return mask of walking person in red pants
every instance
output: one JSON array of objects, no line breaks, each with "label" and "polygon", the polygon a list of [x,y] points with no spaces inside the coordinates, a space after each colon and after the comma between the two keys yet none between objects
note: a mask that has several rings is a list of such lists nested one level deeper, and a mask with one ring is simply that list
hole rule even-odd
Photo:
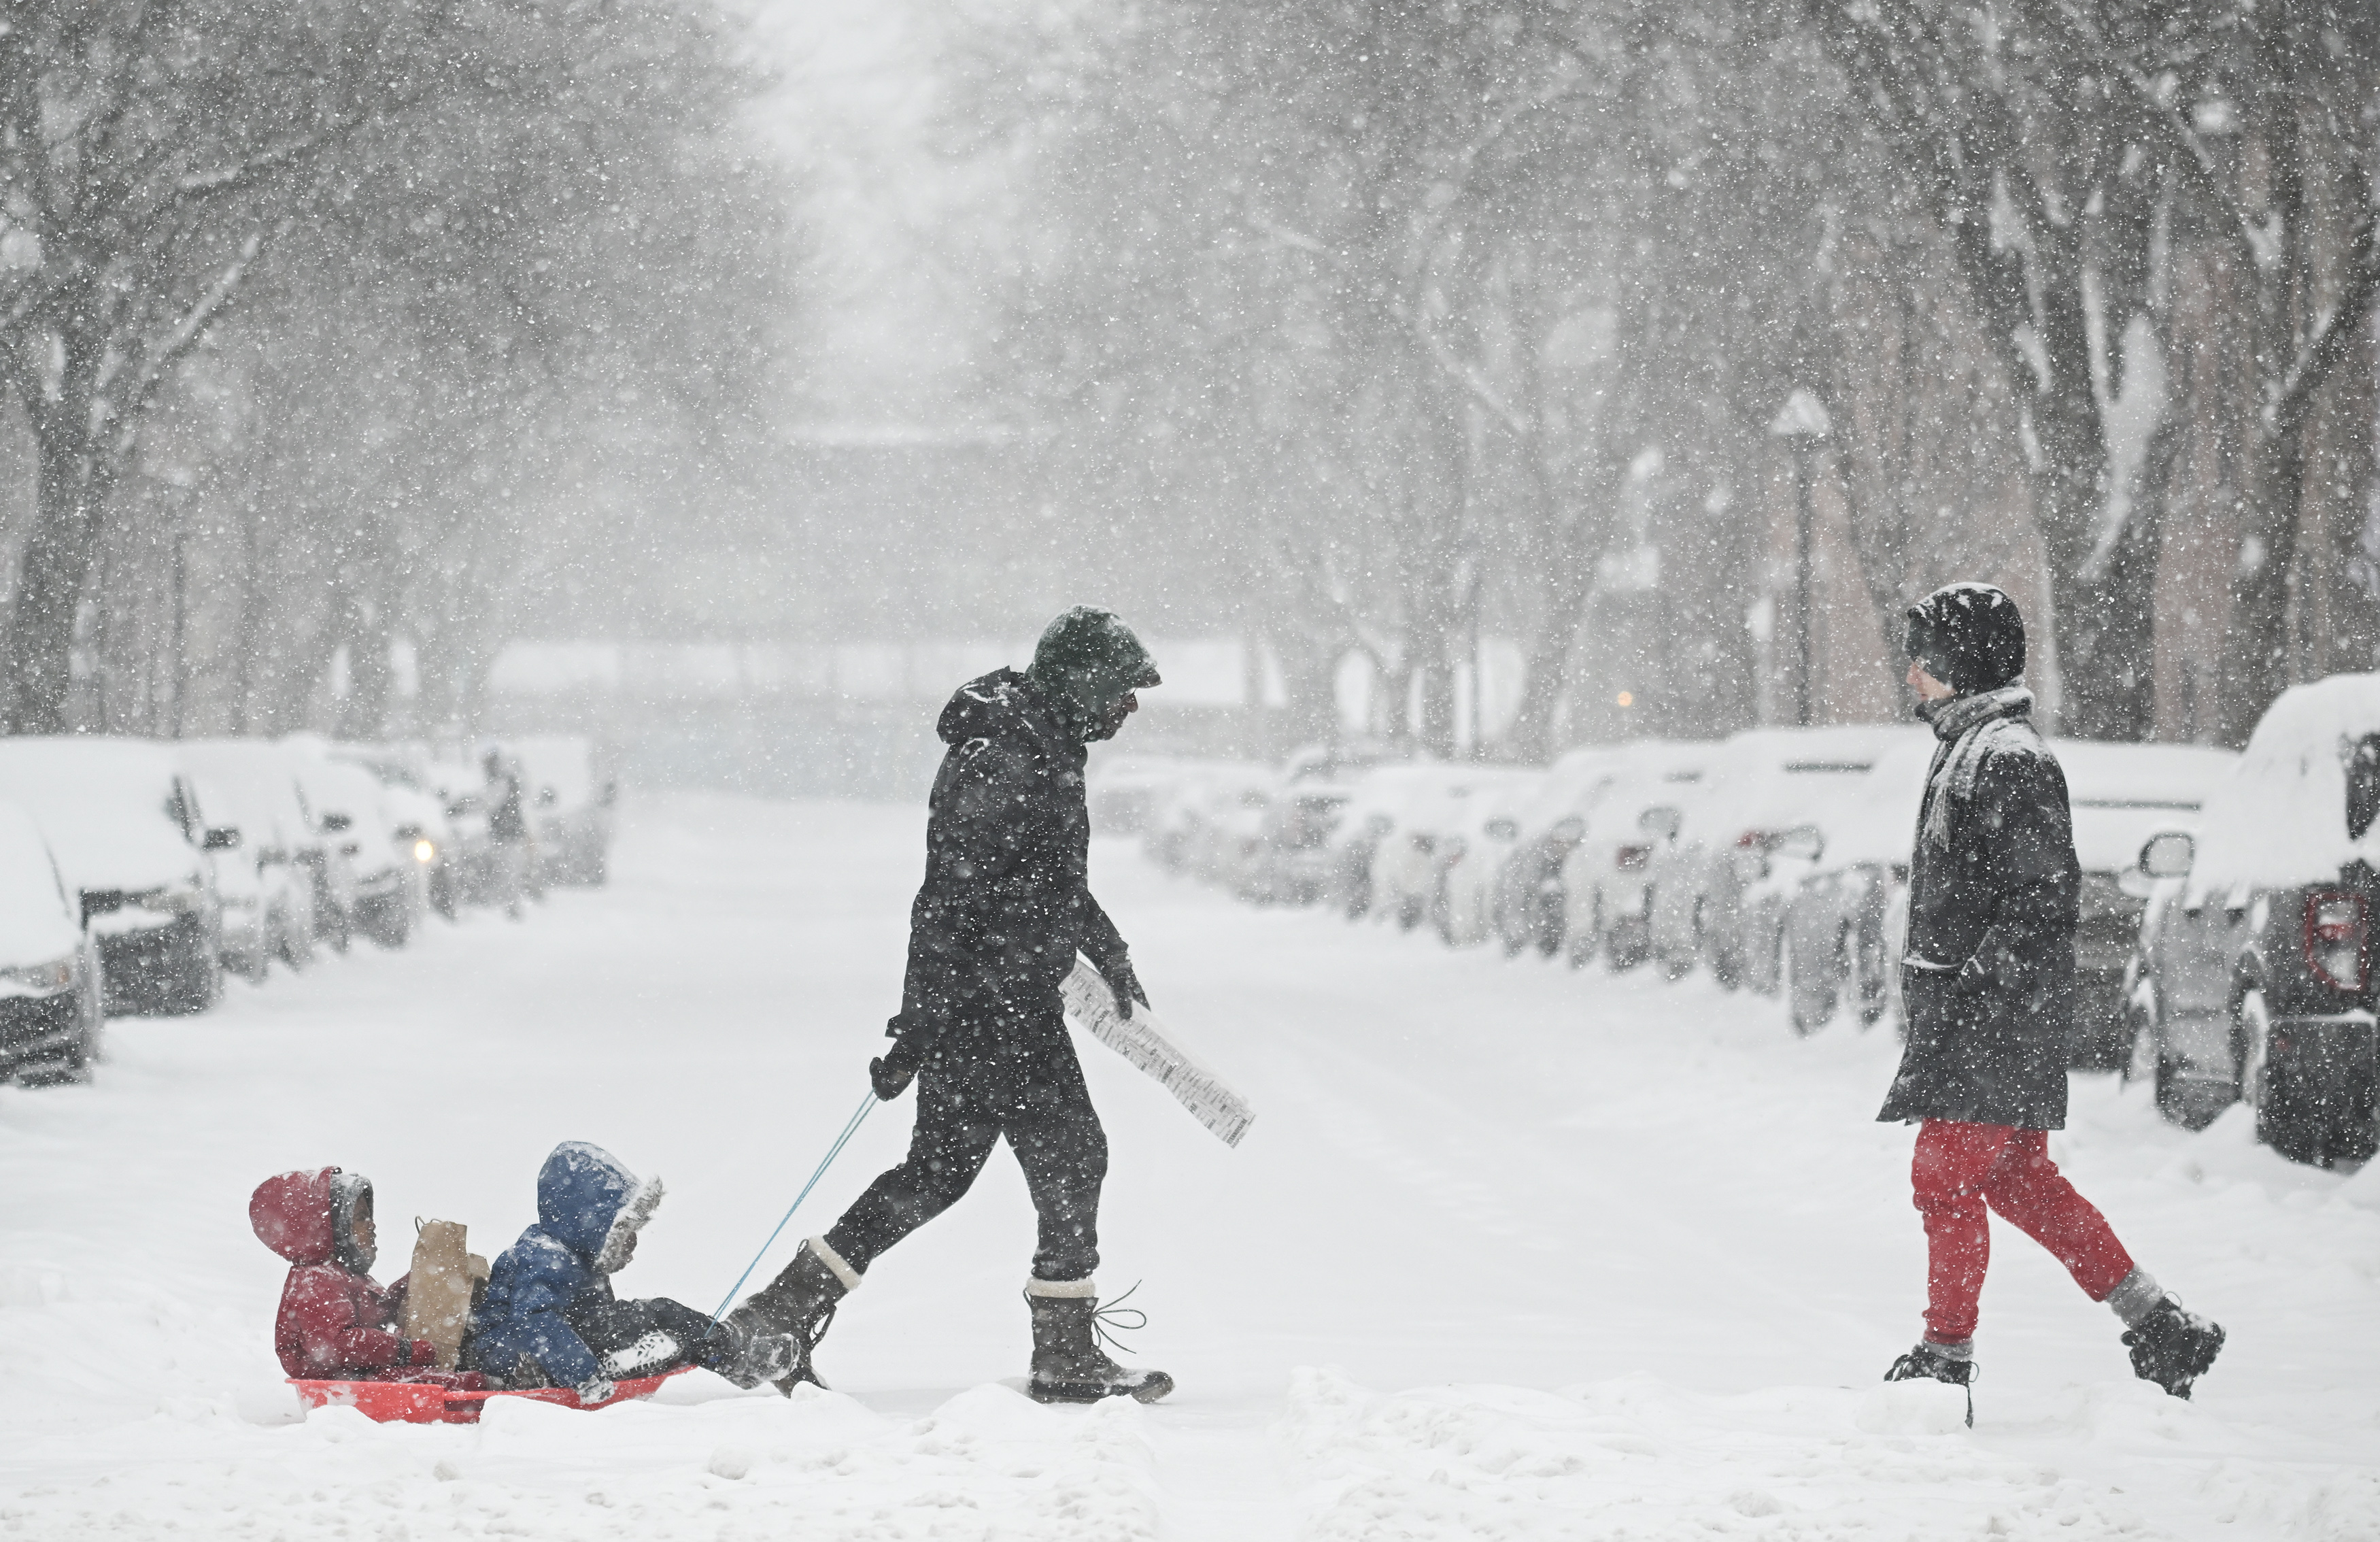
[{"label": "walking person in red pants", "polygon": [[1986,1209],[1997,1212],[2058,1257],[2087,1295],[2116,1311],[2136,1374],[2185,1399],[2224,1344],[2223,1329],[2184,1308],[2134,1262],[2099,1211],[2073,1189],[2046,1153],[2046,1133],[2065,1124],[2080,877],[2063,770],[2031,722],[2032,694],[2023,687],[2025,633],[2014,601],[1990,585],[1955,583],[1908,610],[1909,680],[1939,742],[1924,796],[1911,866],[1908,945],[1902,973],[1908,1026],[1906,1050],[1879,1120],[1920,1123],[1911,1177],[1930,1248],[1925,1338],[1888,1371],[1887,1380],[1928,1378],[1968,1388],[1975,1376],[1973,1342],[1990,1245]]}]

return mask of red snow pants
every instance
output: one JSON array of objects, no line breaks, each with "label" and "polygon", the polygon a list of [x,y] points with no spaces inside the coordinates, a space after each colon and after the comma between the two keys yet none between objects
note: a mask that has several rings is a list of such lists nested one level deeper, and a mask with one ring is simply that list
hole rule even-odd
[{"label": "red snow pants", "polygon": [[2052,1252],[2093,1301],[2104,1301],[2135,1267],[2101,1213],[2075,1190],[2046,1155],[2046,1133],[2001,1125],[1927,1120],[1916,1138],[1912,1172],[1914,1204],[1923,1218],[1929,1246],[1927,1341],[1953,1344],[1973,1338],[1990,1248],[1987,1206]]}]

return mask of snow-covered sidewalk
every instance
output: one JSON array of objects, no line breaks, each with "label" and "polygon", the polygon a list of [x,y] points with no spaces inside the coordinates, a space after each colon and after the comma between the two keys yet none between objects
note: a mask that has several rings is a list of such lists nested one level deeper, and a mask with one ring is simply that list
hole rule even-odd
[{"label": "snow-covered sidewalk", "polygon": [[[480,1428],[376,1427],[344,1410],[296,1419],[269,1348],[282,1266],[248,1232],[246,1196],[272,1171],[335,1160],[378,1184],[385,1278],[404,1270],[412,1215],[464,1220],[491,1254],[531,1219],[535,1165],[559,1138],[598,1140],[672,1191],[620,1287],[713,1306],[857,1099],[895,994],[922,820],[911,810],[680,797],[632,808],[608,892],[561,893],[520,927],[482,916],[392,955],[363,948],[189,1021],[118,1022],[95,1085],[0,1097],[0,1536],[1070,1537],[2374,1536],[2380,1527],[2380,1171],[2350,1179],[2289,1166],[2253,1146],[2239,1113],[2195,1138],[2161,1124],[2142,1092],[2089,1077],[2053,1151],[2157,1276],[2232,1330],[2226,1355],[2188,1405],[2131,1381],[2113,1321],[2026,1240],[2004,1230],[1985,1302],[1974,1432],[1935,1389],[1879,1389],[1875,1378],[1918,1330],[1923,1240],[1905,1191],[1908,1131],[1872,1123],[1895,1046],[1846,1026],[1795,1042],[1774,1002],[1499,957],[1311,913],[1258,912],[1158,874],[1118,843],[1094,856],[1094,880],[1168,1018],[1257,1104],[1255,1131],[1228,1151],[1112,1054],[1083,1046],[1115,1153],[1102,1227],[1109,1293],[1143,1280],[1141,1354],[1182,1383],[1167,1404],[1045,1410],[1020,1397],[1031,1215],[1013,1162],[998,1154],[972,1196],[879,1264],[820,1351],[832,1394],[745,1396],[698,1372],[652,1402],[588,1415],[501,1402]],[[904,1145],[908,1102],[875,1114],[792,1232],[817,1231]]]}]

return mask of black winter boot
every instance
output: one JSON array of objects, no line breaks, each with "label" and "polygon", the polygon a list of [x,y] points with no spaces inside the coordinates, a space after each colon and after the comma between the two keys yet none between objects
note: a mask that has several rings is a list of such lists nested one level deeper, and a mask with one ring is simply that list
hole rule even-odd
[{"label": "black winter boot", "polygon": [[2195,1379],[2210,1368],[2227,1339],[2224,1329],[2204,1317],[2185,1310],[2176,1299],[2167,1295],[2122,1336],[2137,1377],[2156,1383],[2172,1396],[2189,1400]]},{"label": "black winter boot", "polygon": [[762,1376],[788,1396],[798,1382],[824,1385],[812,1367],[811,1355],[830,1324],[839,1300],[857,1285],[859,1278],[820,1238],[806,1239],[794,1258],[768,1286],[738,1305],[722,1322],[759,1340],[781,1338],[791,1342],[783,1348],[787,1366],[778,1374]]},{"label": "black winter boot", "polygon": [[1158,1402],[1174,1389],[1172,1378],[1161,1371],[1121,1366],[1103,1351],[1097,1340],[1105,1333],[1092,1281],[1056,1282],[1030,1281],[1025,1295],[1031,1312],[1034,1344],[1028,1393],[1038,1402],[1095,1402],[1110,1396],[1129,1396],[1144,1403]]},{"label": "black winter boot", "polygon": [[1883,1378],[1888,1382],[1923,1378],[1933,1379],[1959,1387],[1967,1394],[1966,1425],[1973,1427],[1973,1384],[1977,1367],[1970,1355],[1961,1355],[1930,1342],[1919,1342],[1909,1354],[1897,1358]]}]

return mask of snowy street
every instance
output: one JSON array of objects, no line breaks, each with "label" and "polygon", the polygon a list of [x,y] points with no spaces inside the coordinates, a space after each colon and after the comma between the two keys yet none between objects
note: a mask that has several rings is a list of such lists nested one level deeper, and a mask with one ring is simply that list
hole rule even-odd
[{"label": "snowy street", "polygon": [[[480,1427],[375,1426],[350,1410],[298,1415],[270,1342],[284,1266],[249,1232],[249,1192],[274,1171],[336,1162],[378,1184],[383,1281],[405,1272],[414,1216],[461,1220],[491,1257],[533,1218],[532,1176],[555,1141],[594,1140],[670,1189],[619,1289],[713,1309],[859,1099],[898,990],[923,807],[682,795],[625,804],[608,890],[559,892],[519,926],[481,911],[393,953],[367,946],[194,1019],[117,1020],[92,1086],[0,1092],[0,1537],[237,1537],[1503,1538],[1742,1536],[2373,1537],[2380,1529],[2380,1178],[2296,1167],[2252,1142],[2244,1108],[2194,1137],[2157,1119],[2145,1089],[2083,1076],[2053,1154],[2158,1279],[2230,1330],[2229,1348],[2188,1403],[2132,1379],[2113,1319],[2029,1241],[1997,1223],[1971,1434],[1948,1387],[1876,1382],[1920,1330],[1925,1242],[1906,1189],[1910,1131],[1872,1123],[1898,1051],[1888,1028],[1792,1038],[1777,1001],[1501,956],[1312,911],[1258,910],[1161,874],[1122,841],[1096,845],[1091,878],[1167,1020],[1258,1110],[1252,1134],[1227,1150],[1137,1072],[1087,1038],[1080,1052],[1111,1143],[1099,1282],[1150,1315],[1127,1358],[1166,1367],[1181,1388],[1166,1403],[1045,1409],[1021,1396],[1033,1215],[1012,1157],[999,1151],[968,1199],[885,1257],[843,1307],[818,1356],[832,1393],[745,1394],[696,1371],[650,1402],[588,1415],[497,1399]],[[914,1095],[876,1111],[746,1288],[757,1287],[904,1148]]]}]

